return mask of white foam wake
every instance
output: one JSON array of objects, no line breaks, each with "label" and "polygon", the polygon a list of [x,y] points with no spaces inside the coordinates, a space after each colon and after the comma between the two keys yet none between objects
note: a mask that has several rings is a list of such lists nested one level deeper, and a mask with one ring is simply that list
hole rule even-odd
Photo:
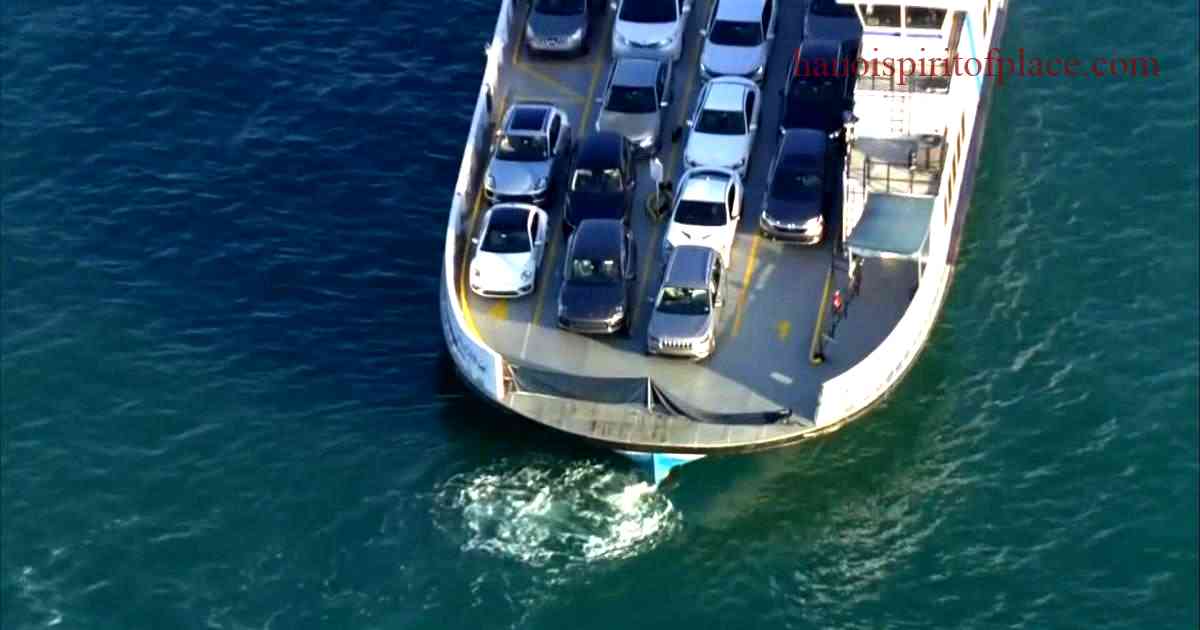
[{"label": "white foam wake", "polygon": [[649,548],[666,537],[679,521],[670,501],[632,473],[622,473],[595,462],[575,462],[564,468],[548,462],[523,463],[501,462],[487,468],[450,478],[437,494],[435,519],[443,530],[462,539],[462,548],[513,558],[532,565],[585,562],[628,557]]}]

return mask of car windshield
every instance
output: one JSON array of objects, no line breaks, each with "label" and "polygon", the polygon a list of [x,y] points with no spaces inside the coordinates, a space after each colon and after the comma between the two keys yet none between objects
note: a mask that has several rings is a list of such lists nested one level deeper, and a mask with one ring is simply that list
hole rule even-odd
[{"label": "car windshield", "polygon": [[493,225],[486,231],[481,247],[482,251],[500,254],[524,253],[532,250],[529,238],[523,226],[515,225]]},{"label": "car windshield", "polygon": [[570,270],[570,281],[573,283],[595,285],[605,285],[617,283],[621,278],[617,261],[610,259],[575,258],[571,261]]},{"label": "car windshield", "polygon": [[542,14],[563,16],[570,15],[578,15],[583,13],[585,8],[585,0],[536,0],[535,5],[535,11]]},{"label": "car windshield", "polygon": [[619,16],[619,20],[638,23],[659,23],[674,22],[676,18],[676,0],[625,0],[622,4]]},{"label": "car windshield", "polygon": [[739,111],[703,110],[695,127],[696,132],[720,135],[742,135],[746,133],[745,117],[743,113]]},{"label": "car windshield", "polygon": [[674,216],[674,221],[681,224],[701,226],[720,226],[726,224],[726,214],[723,204],[710,202],[688,200],[680,201]]},{"label": "car windshield", "polygon": [[804,201],[818,198],[822,190],[822,180],[819,174],[809,169],[795,166],[781,166],[776,172],[771,185],[770,194],[772,198],[789,201]]},{"label": "car windshield", "polygon": [[502,135],[499,139],[497,147],[497,157],[505,161],[530,162],[543,161],[548,158],[547,146],[544,138],[537,136],[515,135]]},{"label": "car windshield", "polygon": [[761,25],[756,22],[748,22],[717,20],[713,26],[709,38],[713,44],[728,46],[757,46],[763,42]]},{"label": "car windshield", "polygon": [[614,168],[602,170],[577,169],[572,177],[571,190],[577,192],[610,193],[621,192],[623,188],[620,170]]},{"label": "car windshield", "polygon": [[659,312],[678,315],[707,315],[710,311],[709,293],[706,289],[685,288],[666,286],[663,290],[657,309]]},{"label": "car windshield", "polygon": [[605,109],[613,112],[634,114],[653,113],[658,110],[653,87],[629,87],[613,85],[611,88]]}]

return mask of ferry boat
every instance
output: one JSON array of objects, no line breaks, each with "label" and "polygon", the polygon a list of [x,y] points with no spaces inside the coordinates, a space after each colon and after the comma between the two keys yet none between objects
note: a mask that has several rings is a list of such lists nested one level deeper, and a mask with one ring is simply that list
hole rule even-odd
[{"label": "ferry boat", "polygon": [[[859,71],[839,112],[789,111],[789,87],[804,75],[805,47],[868,60],[946,57],[981,60],[999,43],[1007,15],[1007,0],[925,0],[905,4],[809,0],[625,0],[602,6],[593,0],[502,0],[451,204],[445,239],[440,307],[445,340],[458,373],[478,395],[517,415],[625,454],[648,468],[657,482],[679,465],[710,454],[745,452],[786,446],[836,430],[871,409],[902,380],[926,343],[952,280],[994,83],[984,72],[908,78]],[[790,183],[826,189],[820,216],[799,224],[768,216],[787,142],[807,151],[805,138],[832,146],[826,186],[819,170]],[[584,328],[570,326],[571,299],[607,308]],[[607,293],[570,284],[591,279],[618,287]],[[834,130],[788,126],[820,127],[827,114],[838,122]]]}]

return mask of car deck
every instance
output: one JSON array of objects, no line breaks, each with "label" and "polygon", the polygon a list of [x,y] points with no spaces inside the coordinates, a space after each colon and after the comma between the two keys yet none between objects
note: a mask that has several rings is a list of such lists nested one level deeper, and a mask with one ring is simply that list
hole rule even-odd
[{"label": "car deck", "polygon": [[[846,272],[834,267],[833,246],[840,233],[840,203],[836,202],[823,244],[815,248],[776,242],[759,235],[758,218],[770,163],[777,147],[780,97],[790,58],[801,39],[805,1],[780,0],[778,28],[763,88],[764,101],[745,187],[745,195],[714,355],[701,363],[644,354],[647,320],[664,264],[658,249],[667,219],[654,221],[643,208],[653,187],[645,159],[638,162],[638,191],[631,216],[638,252],[637,302],[632,305],[631,334],[593,337],[562,331],[555,323],[565,246],[561,229],[561,190],[548,209],[552,230],[533,295],[517,300],[486,299],[466,292],[466,315],[486,342],[512,364],[583,377],[648,378],[673,398],[711,414],[751,414],[788,408],[793,416],[788,422],[706,422],[677,417],[653,422],[632,404],[622,411],[611,409],[609,403],[591,402],[585,391],[557,395],[510,393],[506,404],[520,412],[569,431],[612,442],[710,447],[789,438],[810,429],[821,383],[850,368],[877,346],[898,322],[918,281],[915,263],[866,260],[861,292],[852,298],[843,286]],[[569,113],[576,144],[594,129],[600,94],[611,66],[611,30],[615,12],[608,10],[591,36],[591,53],[572,60],[532,58],[519,39],[507,46],[495,95],[494,123],[515,101],[550,100]],[[697,0],[688,18],[683,53],[673,72],[674,98],[664,123],[664,144],[658,155],[671,182],[679,182],[686,130],[672,142],[671,133],[682,126],[700,90],[698,62],[702,40],[697,33],[711,11],[711,0]],[[815,365],[809,360],[816,339],[831,333],[830,296],[839,287],[847,297],[846,315],[823,347],[825,362]],[[515,4],[512,33],[522,33],[529,2]],[[486,201],[479,201],[467,223],[474,237]]]}]

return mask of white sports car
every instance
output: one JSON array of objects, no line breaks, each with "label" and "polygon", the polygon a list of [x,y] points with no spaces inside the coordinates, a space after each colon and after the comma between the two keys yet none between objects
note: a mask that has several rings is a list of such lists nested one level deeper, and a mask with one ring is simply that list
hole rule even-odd
[{"label": "white sports car", "polygon": [[708,167],[688,170],[682,175],[663,241],[663,261],[668,260],[674,248],[683,245],[694,245],[708,247],[719,253],[723,267],[728,268],[731,262],[733,244],[743,203],[743,185],[740,176],[731,169]]},{"label": "white sports car", "polygon": [[480,236],[471,240],[476,247],[469,271],[469,284],[472,291],[481,296],[497,298],[521,297],[532,293],[535,287],[537,271],[544,253],[548,219],[547,213],[534,205],[521,203],[504,203],[491,207],[484,216]]},{"label": "white sports car", "polygon": [[700,94],[697,108],[687,123],[690,130],[684,154],[687,167],[708,166],[733,169],[745,178],[756,132],[762,100],[760,88],[751,80],[739,77],[718,77],[706,83]]}]

